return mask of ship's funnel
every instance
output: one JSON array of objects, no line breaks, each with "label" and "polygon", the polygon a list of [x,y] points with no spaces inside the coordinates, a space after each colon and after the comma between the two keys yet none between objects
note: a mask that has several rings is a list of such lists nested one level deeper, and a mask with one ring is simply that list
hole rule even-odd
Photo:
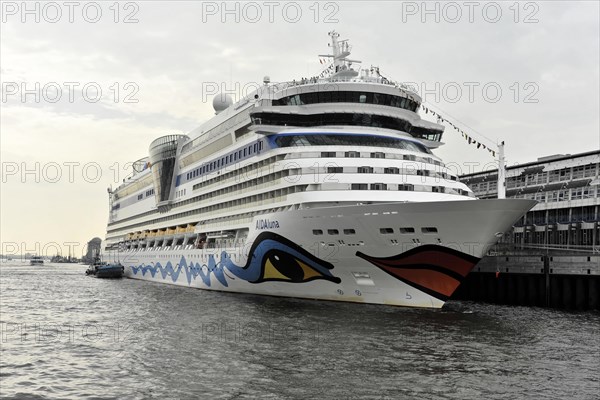
[{"label": "ship's funnel", "polygon": [[152,172],[154,184],[156,204],[161,212],[166,211],[170,208],[170,204],[172,200],[175,187],[175,183],[177,163],[176,161],[179,145],[189,138],[185,135],[168,135],[159,138],[153,141],[150,146],[149,151]]}]

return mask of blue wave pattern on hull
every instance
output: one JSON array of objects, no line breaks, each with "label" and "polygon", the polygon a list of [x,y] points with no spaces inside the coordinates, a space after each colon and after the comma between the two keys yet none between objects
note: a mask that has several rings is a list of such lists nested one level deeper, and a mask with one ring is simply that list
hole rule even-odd
[{"label": "blue wave pattern on hull", "polygon": [[[184,256],[174,268],[170,260],[164,267],[160,262],[150,265],[131,266],[132,273],[136,275],[141,272],[141,276],[145,276],[149,273],[154,279],[158,272],[164,281],[170,276],[173,283],[177,282],[181,273],[184,271],[188,285],[199,276],[205,285],[211,287],[211,272],[217,280],[227,287],[228,285],[223,272],[223,264],[220,262],[215,262],[215,256],[209,255],[208,264],[203,264],[191,262],[188,264]],[[227,253],[223,252],[221,257],[226,257]],[[206,268],[208,271],[204,272]]]},{"label": "blue wave pattern on hull", "polygon": [[330,271],[334,266],[316,257],[286,238],[272,232],[262,232],[255,240],[249,252],[249,256],[245,266],[241,267],[233,263],[229,254],[225,251],[221,252],[220,261],[217,262],[214,255],[209,255],[207,264],[203,264],[191,261],[188,263],[183,255],[175,268],[169,260],[164,267],[160,262],[150,265],[142,264],[138,266],[131,266],[132,274],[145,276],[149,273],[154,278],[159,274],[165,281],[169,276],[175,284],[183,271],[189,286],[198,276],[207,287],[211,287],[213,275],[223,286],[228,287],[225,269],[236,277],[251,283],[259,283],[267,281],[284,281],[298,283],[321,279],[328,280],[335,283],[340,283],[340,279],[332,275]]}]

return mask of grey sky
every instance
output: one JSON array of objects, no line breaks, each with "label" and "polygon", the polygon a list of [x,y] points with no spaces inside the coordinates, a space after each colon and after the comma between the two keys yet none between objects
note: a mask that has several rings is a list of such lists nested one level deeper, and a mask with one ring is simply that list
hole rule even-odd
[{"label": "grey sky", "polygon": [[[67,6],[58,2],[63,17],[52,23],[57,11],[34,1],[26,3],[33,11],[38,3],[40,22],[35,22],[35,14],[23,14],[21,2],[3,2],[2,7],[0,62],[2,87],[1,132],[2,181],[1,206],[1,242],[27,244],[21,250],[43,249],[48,243],[85,242],[95,235],[103,237],[108,213],[106,186],[116,186],[126,176],[123,165],[146,155],[149,143],[159,135],[192,130],[212,115],[211,97],[206,94],[207,85],[217,85],[233,91],[268,74],[274,82],[315,75],[321,70],[318,54],[327,53],[328,31],[335,29],[353,45],[352,58],[364,61],[362,66],[379,66],[384,76],[436,92],[425,96],[426,102],[476,139],[480,133],[495,142],[505,139],[508,164],[530,161],[544,155],[589,151],[600,147],[599,105],[599,2],[473,2],[471,7],[465,2],[426,2],[429,12],[424,14],[423,2],[283,2],[227,3],[232,13],[223,15],[222,2],[175,2],[157,1],[120,3],[117,24],[113,2],[78,3],[70,24]],[[449,125],[443,139],[446,144],[436,152],[448,163],[458,163],[465,173],[473,162],[480,167],[494,161],[489,153],[470,145]],[[22,98],[21,85],[35,92],[35,84],[47,89],[36,103],[34,93]],[[95,86],[103,90],[99,102],[90,102]],[[97,23],[87,22],[95,17],[95,3],[103,12]],[[51,82],[62,88],[62,98],[53,104],[56,91]],[[65,82],[77,84],[72,102]],[[80,90],[86,83],[90,89],[87,99]],[[22,176],[23,167],[40,172]],[[127,14],[138,23],[123,23]],[[138,103],[124,101],[127,95]]]}]

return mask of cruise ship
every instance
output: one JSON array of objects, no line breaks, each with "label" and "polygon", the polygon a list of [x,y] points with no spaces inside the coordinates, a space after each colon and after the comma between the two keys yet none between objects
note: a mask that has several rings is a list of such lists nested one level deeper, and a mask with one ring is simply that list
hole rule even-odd
[{"label": "cruise ship", "polygon": [[134,163],[132,175],[114,190],[109,189],[109,216],[103,257],[122,263],[129,278],[211,290],[313,299],[432,308],[441,308],[488,249],[536,202],[522,199],[479,200],[432,151],[442,145],[444,126],[420,118],[421,97],[407,88],[387,78],[375,67],[364,68],[360,61],[349,59],[351,45],[331,31],[326,67],[318,76],[277,83],[266,77],[258,89],[234,103],[228,95],[217,95],[213,102],[215,116],[190,133],[159,137],[150,144],[148,156]]}]

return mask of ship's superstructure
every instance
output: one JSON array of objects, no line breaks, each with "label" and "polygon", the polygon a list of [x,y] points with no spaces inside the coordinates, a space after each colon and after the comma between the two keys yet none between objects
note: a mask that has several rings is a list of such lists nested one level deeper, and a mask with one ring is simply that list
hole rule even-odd
[{"label": "ship's superstructure", "polygon": [[534,202],[526,200],[479,200],[431,151],[442,144],[443,126],[419,118],[420,96],[384,77],[377,68],[359,68],[360,62],[349,59],[351,47],[331,31],[331,62],[319,76],[272,84],[267,76],[262,87],[235,103],[225,94],[214,99],[215,117],[187,135],[169,135],[158,138],[150,144],[149,156],[134,163],[134,174],[110,194],[110,214],[106,237],[107,255],[118,256],[129,277],[208,289],[309,298],[440,308],[483,254]]}]

